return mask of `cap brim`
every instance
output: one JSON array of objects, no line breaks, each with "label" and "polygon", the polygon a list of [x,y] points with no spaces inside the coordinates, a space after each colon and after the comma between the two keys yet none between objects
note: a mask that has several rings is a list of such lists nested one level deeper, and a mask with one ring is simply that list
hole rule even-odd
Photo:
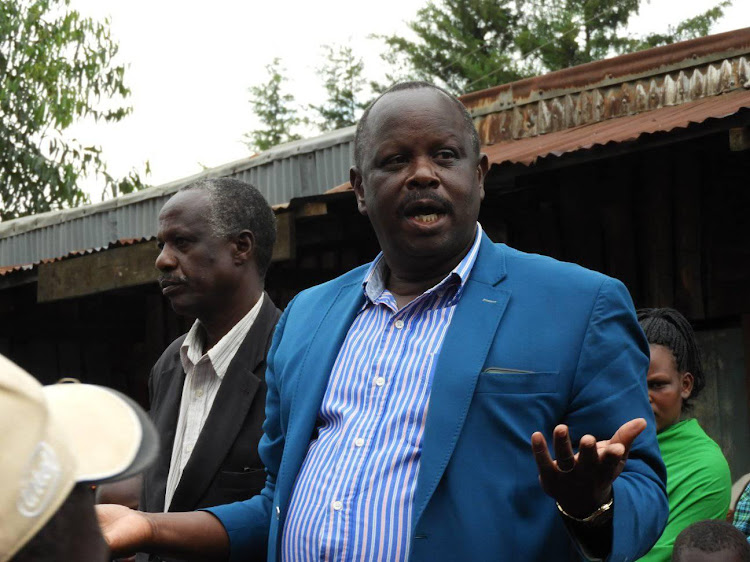
[{"label": "cap brim", "polygon": [[159,440],[157,432],[148,416],[133,400],[114,390],[98,386],[82,384],[58,384],[44,387],[43,391],[50,411],[50,423],[65,436],[66,443],[76,462],[75,478],[76,482],[99,483],[113,482],[139,474],[155,460],[159,449]]}]

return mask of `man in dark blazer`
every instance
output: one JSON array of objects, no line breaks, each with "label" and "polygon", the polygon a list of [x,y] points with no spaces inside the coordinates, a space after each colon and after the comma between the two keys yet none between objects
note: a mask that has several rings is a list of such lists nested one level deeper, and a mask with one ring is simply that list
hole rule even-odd
[{"label": "man in dark blazer", "polygon": [[[266,353],[280,312],[263,290],[264,276],[270,262],[275,236],[275,215],[256,188],[236,180],[225,178],[198,182],[182,189],[165,204],[159,216],[158,242],[161,252],[156,261],[162,290],[177,313],[198,319],[190,331],[173,342],[154,365],[149,380],[152,418],[162,439],[162,450],[153,468],[144,475],[139,510],[150,512],[179,512],[246,499],[258,493],[265,484],[265,472],[257,451],[264,418]],[[139,560],[149,559],[141,554]]]}]

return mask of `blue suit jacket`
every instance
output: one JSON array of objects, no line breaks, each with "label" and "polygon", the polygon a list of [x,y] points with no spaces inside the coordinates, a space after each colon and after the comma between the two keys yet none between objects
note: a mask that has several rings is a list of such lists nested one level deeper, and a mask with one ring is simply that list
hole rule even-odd
[{"label": "blue suit jacket", "polygon": [[[541,561],[578,559],[553,500],[542,492],[530,445],[530,434],[539,429],[549,440],[555,424],[568,423],[575,442],[585,433],[608,439],[625,421],[643,416],[650,424],[637,439],[623,473],[614,483],[614,533],[611,560],[632,560],[647,551],[660,535],[667,518],[666,477],[655,436],[655,426],[645,387],[649,348],[636,320],[630,296],[621,283],[606,276],[542,256],[525,254],[485,238],[447,333],[434,374],[414,506],[410,561]],[[259,450],[268,472],[264,492],[247,501],[211,509],[228,531],[234,560],[252,560],[267,549],[268,561],[278,561],[283,527],[295,480],[308,448],[331,369],[353,319],[364,303],[362,284],[366,265],[328,283],[303,291],[290,303],[278,324],[268,358],[266,420]]]}]

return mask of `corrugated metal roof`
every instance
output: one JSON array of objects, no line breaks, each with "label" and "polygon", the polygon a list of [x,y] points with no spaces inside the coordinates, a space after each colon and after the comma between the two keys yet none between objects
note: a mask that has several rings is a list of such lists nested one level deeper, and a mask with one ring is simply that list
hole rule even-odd
[{"label": "corrugated metal roof", "polygon": [[740,90],[719,96],[703,99],[673,107],[665,107],[648,112],[577,127],[544,135],[518,140],[507,141],[483,148],[492,164],[519,163],[529,165],[546,156],[559,156],[568,153],[610,143],[617,143],[635,140],[642,135],[673,130],[686,127],[692,123],[701,123],[711,118],[723,118],[734,114],[744,108],[750,108],[750,90]]},{"label": "corrugated metal roof", "polygon": [[[466,96],[461,98],[475,117],[474,121],[483,144],[490,145],[500,142],[530,138],[590,124],[685,104],[750,86],[750,28],[744,30],[658,48],[564,70],[541,77],[525,80]],[[712,54],[705,53],[712,44],[725,50]],[[607,72],[605,63],[611,64],[611,71]],[[585,83],[584,77],[593,80]],[[646,62],[652,66],[647,70]]]},{"label": "corrugated metal roof", "polygon": [[91,205],[40,214],[0,223],[0,266],[40,262],[44,259],[64,256],[75,250],[103,247],[120,239],[156,236],[158,213],[167,199],[182,187],[202,178],[234,177],[254,184],[272,205],[281,205],[294,198],[323,193],[329,188],[347,180],[353,156],[354,126],[314,138],[285,144],[254,156],[224,165],[184,179]]},{"label": "corrugated metal roof", "polygon": [[609,58],[501,85],[460,96],[461,100],[476,117],[509,108],[573,93],[634,81],[659,74],[672,73],[741,55],[750,51],[750,27]]},{"label": "corrugated metal roof", "polygon": [[[481,137],[494,163],[519,162],[529,164],[546,155],[561,154],[611,142],[620,142],[658,131],[668,131],[710,118],[729,115],[748,105],[746,88],[750,88],[750,28],[613,58],[469,94],[461,98],[473,114]],[[66,255],[73,250],[104,247],[119,239],[155,236],[159,209],[174,192],[197,179],[229,176],[254,183],[276,209],[295,198],[314,196],[345,183],[353,157],[354,126],[311,139],[299,141],[171,183],[93,205],[32,216],[0,224],[0,266],[30,263]]]}]

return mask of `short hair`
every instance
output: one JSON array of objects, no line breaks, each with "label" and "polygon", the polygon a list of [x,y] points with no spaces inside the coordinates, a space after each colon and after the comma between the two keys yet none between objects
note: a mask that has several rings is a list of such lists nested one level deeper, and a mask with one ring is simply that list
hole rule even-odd
[{"label": "short hair", "polygon": [[670,308],[645,308],[637,310],[637,318],[650,344],[662,345],[670,350],[675,357],[677,368],[680,373],[689,372],[694,376],[693,389],[689,398],[683,401],[683,407],[688,408],[692,406],[691,400],[697,397],[705,386],[705,376],[702,366],[701,355],[695,337],[693,329],[688,320],[677,310]]},{"label": "short hair", "polygon": [[354,153],[355,165],[361,169],[364,150],[370,139],[369,132],[367,128],[367,122],[371,111],[378,101],[387,95],[393,93],[400,91],[422,89],[430,89],[438,92],[446,96],[457,109],[461,112],[466,130],[469,134],[471,138],[472,149],[477,160],[480,153],[480,141],[478,133],[475,127],[470,113],[460,100],[442,88],[428,82],[422,81],[409,81],[395,84],[377,97],[365,110],[357,125],[354,143]]},{"label": "short hair", "polygon": [[[60,560],[80,548],[90,549],[95,546],[89,542],[81,545],[81,540],[86,537],[85,531],[100,532],[97,526],[94,508],[93,493],[87,484],[78,483],[74,486],[58,509],[34,536],[28,540],[10,560],[14,562],[35,562]],[[101,536],[102,549],[105,539]]]},{"label": "short hair", "polygon": [[715,553],[723,551],[727,551],[737,554],[742,562],[750,562],[750,546],[744,534],[730,523],[719,520],[707,520],[694,523],[685,528],[677,537],[673,550],[673,561],[679,561],[682,552],[689,550],[697,550],[708,553]]},{"label": "short hair", "polygon": [[216,237],[230,238],[245,230],[249,230],[254,234],[256,264],[260,277],[264,278],[270,264],[276,236],[276,217],[270,206],[258,189],[248,183],[232,178],[216,178],[199,180],[183,188],[179,191],[198,190],[206,191],[209,197],[210,213],[209,221]]}]

